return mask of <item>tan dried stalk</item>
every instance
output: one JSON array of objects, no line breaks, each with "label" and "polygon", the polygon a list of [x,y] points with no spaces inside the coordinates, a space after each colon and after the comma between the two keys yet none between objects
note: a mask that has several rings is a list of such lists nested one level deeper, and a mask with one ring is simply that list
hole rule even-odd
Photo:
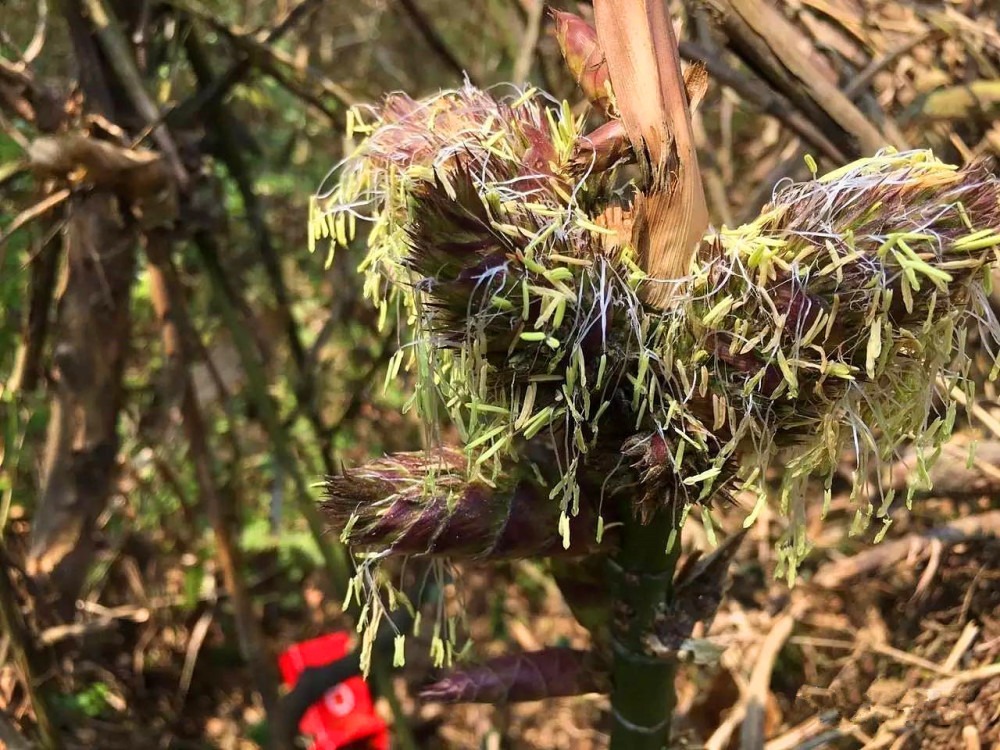
[{"label": "tan dried stalk", "polygon": [[668,304],[673,286],[662,282],[686,276],[697,245],[709,224],[707,205],[698,165],[690,111],[676,40],[663,3],[656,0],[597,0],[594,5],[598,37],[607,63],[621,118],[643,171],[642,191],[637,195],[631,241],[639,253],[640,264],[651,279],[642,295],[648,304],[662,308]]}]

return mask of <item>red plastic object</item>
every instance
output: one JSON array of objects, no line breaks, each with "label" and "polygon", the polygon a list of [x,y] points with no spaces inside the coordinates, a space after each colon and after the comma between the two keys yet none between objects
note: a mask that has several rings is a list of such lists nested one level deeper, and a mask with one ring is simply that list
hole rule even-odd
[{"label": "red plastic object", "polygon": [[[302,732],[315,738],[310,750],[338,750],[354,744],[374,750],[389,750],[389,733],[386,724],[375,711],[368,685],[361,676],[355,676],[330,689],[322,700],[313,705],[303,716],[299,727]],[[305,667],[322,666],[346,655],[350,639],[346,632],[337,632],[291,646],[279,656],[279,666],[285,685],[294,686]]]}]

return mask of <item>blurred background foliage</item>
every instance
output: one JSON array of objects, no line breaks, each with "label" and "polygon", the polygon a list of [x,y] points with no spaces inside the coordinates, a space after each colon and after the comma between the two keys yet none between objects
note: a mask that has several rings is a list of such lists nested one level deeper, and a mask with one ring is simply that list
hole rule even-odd
[{"label": "blurred background foliage", "polygon": [[[340,608],[345,569],[342,554],[308,517],[322,475],[365,458],[421,445],[417,424],[402,412],[406,383],[383,383],[396,334],[380,332],[354,271],[361,253],[341,255],[331,267],[306,250],[307,202],[345,153],[345,110],[400,89],[416,97],[469,80],[483,87],[529,81],[584,111],[539,0],[0,0],[0,416],[3,443],[0,494],[3,629],[0,633],[0,741],[11,747],[171,747],[256,747],[276,706],[275,654],[286,645],[351,623]],[[827,168],[860,154],[862,138],[816,93],[826,86],[843,91],[888,143],[933,149],[957,163],[1000,152],[1000,12],[990,0],[715,0],[671,4],[684,25],[682,55],[707,61],[712,84],[695,122],[713,221],[730,225],[758,211],[779,179],[807,177],[806,151]],[[404,701],[420,746],[453,746],[570,747],[600,746],[606,705],[597,700],[552,713],[428,712]],[[584,639],[538,566],[513,565],[489,575],[470,571],[472,628],[490,644],[575,642]],[[97,167],[78,154],[54,169],[44,165],[39,143],[63,155],[70,134],[154,161],[149,195],[123,186],[124,167],[104,181]],[[770,548],[762,542],[745,573],[766,591]],[[801,685],[802,659],[788,653],[779,675]],[[760,5],[778,10],[785,25],[758,28]],[[781,68],[791,50],[809,63],[808,75]],[[414,658],[406,681],[424,680],[427,666]],[[586,13],[587,6],[561,0],[550,5]]]}]

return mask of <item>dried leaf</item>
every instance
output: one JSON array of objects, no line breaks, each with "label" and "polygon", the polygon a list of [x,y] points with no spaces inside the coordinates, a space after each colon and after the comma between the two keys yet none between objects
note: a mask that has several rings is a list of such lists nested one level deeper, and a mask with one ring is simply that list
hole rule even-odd
[{"label": "dried leaf", "polygon": [[27,154],[31,168],[42,174],[64,176],[74,172],[85,182],[102,187],[127,188],[132,195],[149,195],[165,188],[170,184],[170,175],[164,160],[156,152],[126,148],[78,134],[39,137],[29,146]]},{"label": "dried leaf", "polygon": [[848,150],[860,154],[872,154],[889,143],[886,135],[830,80],[811,54],[812,46],[802,44],[802,37],[798,30],[773,3],[763,0],[709,0],[709,5],[718,11],[731,44],[739,48],[746,60],[779,91],[813,113],[814,117],[829,117],[853,143],[845,144],[843,138],[838,138],[838,147],[851,146]]},{"label": "dried leaf", "polygon": [[997,116],[1000,111],[1000,81],[990,80],[977,80],[957,86],[940,88],[928,94],[919,104],[919,111],[922,116],[935,120],[961,120],[972,117],[988,118]]},{"label": "dried leaf", "polygon": [[689,107],[692,113],[696,111],[707,91],[709,79],[707,70],[703,62],[696,61],[684,70],[684,85]]}]

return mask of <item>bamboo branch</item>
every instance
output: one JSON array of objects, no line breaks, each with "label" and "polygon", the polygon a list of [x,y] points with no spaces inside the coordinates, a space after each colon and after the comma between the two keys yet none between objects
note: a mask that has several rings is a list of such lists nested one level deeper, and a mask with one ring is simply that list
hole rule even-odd
[{"label": "bamboo branch", "polygon": [[169,253],[167,236],[159,230],[148,233],[146,250],[148,259],[152,302],[161,324],[164,350],[167,357],[176,359],[180,365],[184,382],[181,412],[200,501],[207,515],[215,537],[216,554],[226,587],[232,600],[234,620],[241,651],[250,666],[267,715],[274,716],[277,703],[277,674],[267,652],[242,572],[241,553],[232,533],[229,520],[233,513],[226,500],[227,494],[217,486],[214,476],[212,450],[207,437],[203,418],[191,383],[189,365],[193,358],[189,342],[196,335],[183,302],[183,293]]},{"label": "bamboo branch", "polygon": [[[193,119],[198,113],[213,103],[224,100],[233,87],[241,81],[252,68],[250,59],[244,56],[221,74],[209,88],[199,91],[174,107],[165,114],[164,119],[174,122],[186,123]],[[324,0],[303,0],[290,10],[283,20],[264,36],[264,43],[271,44],[277,42],[297,24],[301,22],[318,9]],[[174,6],[182,12],[191,12],[191,7],[185,3]]]},{"label": "bamboo branch", "polygon": [[62,247],[61,237],[51,236],[42,241],[42,245],[30,268],[31,276],[27,318],[16,362],[9,383],[13,391],[29,392],[34,390],[42,373],[40,362],[49,331],[49,319],[55,293],[55,284]]},{"label": "bamboo branch", "polygon": [[422,37],[427,44],[444,64],[449,69],[461,79],[467,77],[473,85],[477,85],[475,79],[462,64],[443,38],[414,0],[398,0],[406,15],[416,27]]},{"label": "bamboo branch", "polygon": [[[339,122],[341,115],[324,100],[331,98],[342,105],[351,106],[358,102],[345,88],[310,66],[299,66],[290,56],[267,41],[262,42],[249,35],[239,33],[217,19],[214,14],[204,9],[194,0],[170,0],[171,5],[191,18],[197,18],[223,37],[241,53],[249,65],[257,67],[297,97],[315,107],[331,120]],[[219,106],[221,99],[205,99],[205,107]]]},{"label": "bamboo branch", "polygon": [[[230,136],[236,131],[235,119],[223,102],[212,102],[205,109],[219,136],[215,141],[217,154],[236,183],[255,237],[257,250],[272,287],[275,300],[282,318],[293,361],[298,371],[298,382],[295,388],[296,397],[303,412],[308,418],[320,447],[325,471],[329,474],[335,470],[331,455],[330,434],[317,410],[317,386],[297,324],[291,309],[291,299],[261,206],[257,196],[249,166]],[[194,29],[188,29],[185,39],[185,47],[200,88],[208,89],[214,80],[208,59]]]},{"label": "bamboo branch", "polygon": [[741,57],[778,91],[789,98],[812,121],[819,124],[824,133],[842,150],[852,156],[874,153],[888,144],[888,139],[836,86],[827,79],[798,44],[800,33],[779,11],[763,0],[709,0],[710,5],[716,12],[735,52]]},{"label": "bamboo branch", "polygon": [[704,63],[712,80],[733,90],[750,105],[779,120],[814,148],[835,163],[846,162],[845,153],[828,138],[826,134],[804,114],[795,108],[790,101],[757,79],[737,71],[699,44],[683,39],[679,45],[680,53],[683,58]]},{"label": "bamboo branch", "polygon": [[104,6],[103,0],[82,0],[91,20],[94,32],[110,64],[136,111],[151,126],[154,139],[168,161],[178,186],[183,190],[188,185],[188,177],[173,139],[164,125],[160,124],[160,113],[147,92],[137,68],[128,43],[113,17]]},{"label": "bamboo branch", "polygon": [[333,598],[343,598],[346,582],[351,575],[346,553],[338,541],[326,539],[323,522],[312,499],[312,494],[295,457],[287,435],[281,424],[277,409],[269,393],[263,368],[256,355],[250,337],[238,317],[231,290],[226,292],[227,283],[225,271],[221,264],[214,238],[205,232],[198,232],[194,239],[211,283],[220,289],[221,293],[213,295],[226,326],[232,335],[248,380],[248,392],[257,409],[263,424],[272,442],[272,447],[279,461],[290,473],[296,488],[296,502],[324,556],[329,580],[328,584]]},{"label": "bamboo branch", "polygon": [[[248,392],[267,431],[277,460],[291,475],[295,488],[294,498],[297,508],[307,522],[311,536],[315,540],[324,559],[326,578],[324,589],[331,600],[343,600],[351,570],[346,551],[337,539],[325,535],[325,527],[286,432],[283,428],[274,402],[268,391],[262,366],[256,357],[250,338],[237,317],[231,294],[224,291],[214,296],[225,324],[231,333],[248,379]],[[211,283],[222,290],[228,285],[213,236],[199,231],[194,239]],[[403,750],[415,750],[416,746],[402,712],[396,713],[396,738]],[[375,672],[376,684],[387,694],[394,688],[386,675]]]},{"label": "bamboo branch", "polygon": [[67,259],[53,346],[52,404],[47,433],[41,497],[32,525],[29,569],[33,575],[50,575],[60,591],[62,611],[70,617],[94,547],[93,528],[108,499],[114,476],[119,442],[118,417],[125,395],[122,381],[131,322],[130,301],[135,259],[134,232],[121,226],[117,200],[104,191],[94,191],[76,196],[69,210],[65,238]]}]

